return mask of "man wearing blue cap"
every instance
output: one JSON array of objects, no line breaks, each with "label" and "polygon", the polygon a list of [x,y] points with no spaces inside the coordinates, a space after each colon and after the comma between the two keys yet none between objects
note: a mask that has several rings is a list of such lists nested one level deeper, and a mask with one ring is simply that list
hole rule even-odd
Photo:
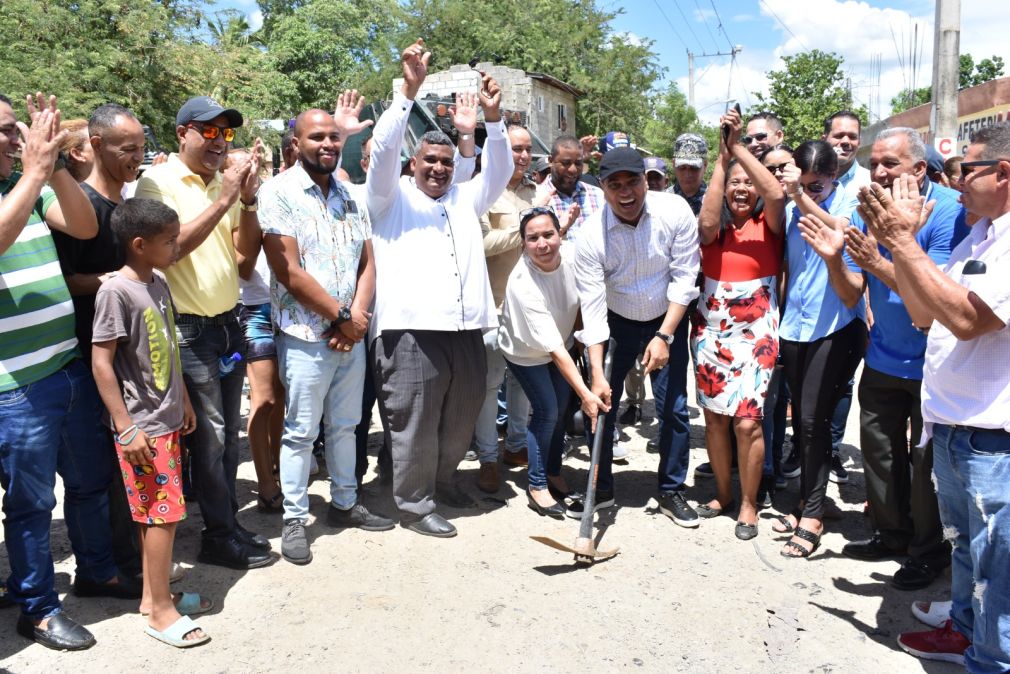
[{"label": "man wearing blue cap", "polygon": [[[686,309],[698,293],[696,282],[700,264],[698,224],[688,204],[676,195],[647,191],[644,160],[635,149],[624,147],[607,151],[599,165],[606,205],[585,221],[576,252],[576,275],[585,326],[578,338],[588,346],[594,392],[611,405],[602,430],[604,436],[598,476],[596,510],[615,504],[612,470],[614,428],[624,380],[640,353],[645,372],[650,374],[659,424],[659,453],[658,485],[660,510],[682,527],[698,527],[698,516],[683,495],[689,456],[689,427],[686,386],[688,358]],[[603,373],[604,346],[612,336],[616,343],[609,383]],[[568,515],[580,518],[584,505],[576,502],[569,508]]]},{"label": "man wearing blue cap", "polygon": [[238,509],[235,488],[241,421],[240,406],[245,367],[241,361],[226,373],[220,364],[244,353],[244,337],[237,318],[239,262],[257,256],[262,236],[256,212],[259,181],[259,140],[248,157],[223,170],[236,128],[244,124],[240,112],[225,108],[208,96],[190,98],[178,112],[176,132],[180,150],[163,163],[148,170],[138,183],[136,197],[158,199],[177,211],[181,224],[179,239],[180,260],[165,271],[179,315],[176,323],[185,383],[197,417],[197,427],[189,442],[193,483],[205,526],[199,561],[242,570],[271,564],[268,539],[243,529],[234,516]]}]

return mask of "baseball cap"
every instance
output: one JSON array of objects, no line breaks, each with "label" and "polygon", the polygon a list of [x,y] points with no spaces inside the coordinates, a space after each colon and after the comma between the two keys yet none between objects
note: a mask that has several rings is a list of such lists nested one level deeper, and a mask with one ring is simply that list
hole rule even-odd
[{"label": "baseball cap", "polygon": [[944,170],[944,158],[933,146],[926,146],[926,154],[927,168],[930,173],[942,173]]},{"label": "baseball cap", "polygon": [[657,157],[646,157],[644,160],[645,173],[655,172],[665,176],[667,168],[665,161]]},{"label": "baseball cap", "polygon": [[244,121],[241,113],[234,109],[226,109],[211,97],[204,96],[192,97],[179,109],[176,120],[177,126],[183,126],[193,121],[204,122],[209,121],[221,115],[225,115],[231,128],[241,127]]},{"label": "baseball cap", "polygon": [[677,137],[674,143],[673,154],[675,167],[686,166],[691,166],[697,168],[701,168],[708,156],[708,144],[702,136],[694,133],[684,133]]},{"label": "baseball cap", "polygon": [[630,137],[625,133],[618,131],[611,131],[599,139],[599,149],[601,153],[605,154],[611,150],[620,147],[631,147]]},{"label": "baseball cap", "polygon": [[634,149],[630,147],[619,147],[606,153],[600,161],[599,177],[601,181],[619,172],[628,172],[641,175],[645,172],[645,164],[641,155]]},{"label": "baseball cap", "polygon": [[548,170],[549,166],[547,159],[543,157],[539,157],[532,165],[531,170],[536,173],[540,173],[544,171]]}]

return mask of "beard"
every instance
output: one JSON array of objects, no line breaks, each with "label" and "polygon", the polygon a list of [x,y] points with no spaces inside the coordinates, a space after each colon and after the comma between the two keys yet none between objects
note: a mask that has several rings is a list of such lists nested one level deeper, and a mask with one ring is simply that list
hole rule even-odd
[{"label": "beard", "polygon": [[303,155],[300,159],[304,169],[308,172],[317,175],[331,175],[336,171],[338,162],[335,162],[332,167],[326,167],[319,163],[313,161],[304,156]]}]

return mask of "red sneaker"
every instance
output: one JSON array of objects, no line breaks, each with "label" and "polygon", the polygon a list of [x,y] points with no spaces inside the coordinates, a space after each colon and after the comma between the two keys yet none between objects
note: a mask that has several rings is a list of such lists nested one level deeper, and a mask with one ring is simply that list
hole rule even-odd
[{"label": "red sneaker", "polygon": [[941,628],[927,631],[915,632],[907,632],[900,635],[897,640],[902,649],[911,654],[922,659],[964,664],[964,653],[971,644],[969,640],[952,627],[952,620],[947,619]]}]

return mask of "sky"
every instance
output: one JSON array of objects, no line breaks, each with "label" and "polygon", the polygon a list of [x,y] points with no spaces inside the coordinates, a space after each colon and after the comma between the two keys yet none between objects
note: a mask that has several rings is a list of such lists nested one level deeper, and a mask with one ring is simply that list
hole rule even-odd
[{"label": "sky", "polygon": [[[783,67],[781,57],[815,49],[834,52],[842,56],[855,101],[868,107],[872,121],[889,116],[891,98],[905,87],[930,85],[932,74],[933,30],[935,6],[931,0],[722,0],[598,0],[599,8],[620,14],[610,23],[613,30],[629,41],[650,41],[663,72],[663,83],[675,81],[682,92],[688,93],[688,49],[695,54],[695,108],[706,123],[716,123],[728,100],[739,100],[744,110],[755,102],[754,92],[767,93],[767,72]],[[977,61],[997,54],[1010,64],[1010,13],[998,12],[989,0],[961,0],[961,53],[971,53]],[[255,0],[219,0],[217,8],[234,8],[246,15],[254,28],[261,23]],[[730,52],[734,45],[742,49],[735,57],[701,55]],[[917,50],[915,73],[911,56],[913,41]]]}]

